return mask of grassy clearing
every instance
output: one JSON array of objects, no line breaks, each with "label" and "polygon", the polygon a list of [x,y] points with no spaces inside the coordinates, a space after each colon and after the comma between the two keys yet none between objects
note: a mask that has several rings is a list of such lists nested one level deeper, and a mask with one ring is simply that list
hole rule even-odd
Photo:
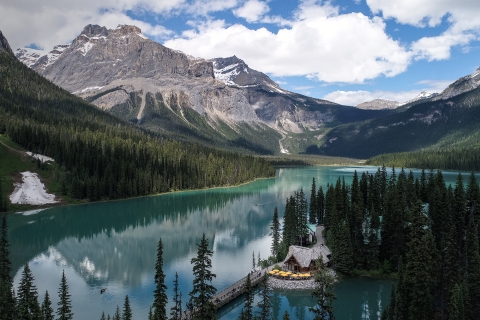
[{"label": "grassy clearing", "polygon": [[[44,184],[49,193],[60,194],[60,187],[54,178],[54,166],[57,164],[47,164],[45,169],[38,168],[35,161],[30,156],[26,155],[24,150],[4,135],[0,135],[0,178],[2,182],[2,189],[4,192],[4,196],[7,197],[14,191],[14,182],[21,182],[21,177],[20,172],[28,171],[37,173]],[[34,209],[39,206],[23,205],[8,203],[8,211],[22,211]],[[69,202],[73,202],[66,199]]]}]

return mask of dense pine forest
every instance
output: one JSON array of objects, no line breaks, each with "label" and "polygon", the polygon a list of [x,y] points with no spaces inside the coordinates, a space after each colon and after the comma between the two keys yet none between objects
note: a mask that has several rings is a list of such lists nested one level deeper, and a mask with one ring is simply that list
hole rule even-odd
[{"label": "dense pine forest", "polygon": [[480,312],[480,261],[478,225],[480,221],[480,189],[473,172],[465,186],[460,173],[455,187],[447,186],[440,171],[427,174],[423,171],[420,179],[414,179],[412,171],[408,174],[403,170],[397,175],[394,169],[388,178],[385,167],[374,174],[363,174],[359,178],[355,172],[351,185],[346,185],[344,181],[338,180],[336,184],[328,187],[325,196],[325,223],[327,243],[332,251],[333,267],[345,274],[353,274],[355,269],[391,271],[398,273],[398,283],[392,294],[391,304],[385,311],[382,319],[394,320],[401,319],[477,319]]},{"label": "dense pine forest", "polygon": [[273,176],[275,171],[265,160],[246,155],[217,151],[197,145],[167,140],[122,121],[106,113],[61,89],[28,68],[8,53],[0,51],[0,134],[5,134],[13,141],[30,151],[54,158],[56,163],[53,175],[60,185],[63,194],[79,199],[87,198],[91,201],[139,196],[168,191],[234,185],[261,177]]},{"label": "dense pine forest", "polygon": [[341,274],[348,276],[363,274],[382,276],[396,275],[398,285],[392,289],[391,304],[383,311],[382,320],[418,319],[477,319],[480,312],[480,253],[479,249],[480,197],[480,187],[473,172],[465,183],[459,173],[455,186],[446,185],[441,171],[427,173],[423,170],[420,179],[414,177],[412,171],[408,174],[402,169],[398,175],[394,168],[388,176],[386,168],[382,167],[372,174],[364,173],[359,177],[355,171],[351,185],[347,185],[343,179],[338,179],[336,183],[327,186],[325,195],[321,187],[317,192],[313,178],[309,209],[302,189],[287,199],[281,240],[277,208],[274,212],[272,226],[272,260],[282,260],[289,245],[303,245],[307,223],[324,224],[326,243],[332,251],[332,267]]}]

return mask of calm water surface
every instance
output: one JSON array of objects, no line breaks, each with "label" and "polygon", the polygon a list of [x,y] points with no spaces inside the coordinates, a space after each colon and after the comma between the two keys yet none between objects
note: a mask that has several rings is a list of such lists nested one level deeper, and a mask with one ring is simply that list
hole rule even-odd
[{"label": "calm water surface", "polygon": [[[192,266],[189,261],[196,255],[196,245],[204,232],[214,252],[212,270],[217,276],[213,283],[220,291],[247,274],[252,269],[252,252],[265,258],[269,255],[271,240],[269,227],[275,206],[279,207],[279,215],[283,216],[285,199],[303,186],[305,193],[309,197],[312,178],[325,189],[327,183],[334,183],[341,176],[350,184],[353,170],[375,172],[377,167],[309,167],[278,169],[275,178],[261,180],[239,187],[177,193],[119,201],[73,206],[51,208],[35,214],[28,213],[12,215],[8,217],[12,264],[16,289],[20,280],[23,264],[28,263],[35,277],[35,281],[41,301],[47,289],[55,309],[58,299],[58,292],[62,271],[65,271],[72,298],[74,318],[79,320],[100,319],[102,311],[112,315],[118,304],[122,309],[125,296],[129,296],[135,319],[146,319],[153,299],[156,247],[161,237],[164,247],[164,268],[169,297],[172,297],[173,280],[177,271],[184,303],[192,287]],[[387,303],[392,282],[383,280],[349,279],[336,284],[337,299],[334,306],[337,319],[379,319],[379,314]],[[307,309],[315,304],[308,291],[278,291],[274,292],[274,309],[275,319],[279,319],[287,309],[293,319],[310,319],[314,317]],[[238,318],[242,305],[242,298],[218,311],[222,320]],[[446,182],[454,184],[458,173],[454,172],[443,172]],[[104,294],[99,294],[102,287],[108,288]],[[413,171],[419,177],[420,171]]]}]

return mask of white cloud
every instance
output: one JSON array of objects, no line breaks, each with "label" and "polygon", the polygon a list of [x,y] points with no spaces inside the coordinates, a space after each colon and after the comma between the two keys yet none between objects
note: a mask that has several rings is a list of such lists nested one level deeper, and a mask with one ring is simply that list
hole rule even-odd
[{"label": "white cloud", "polygon": [[261,17],[265,15],[270,9],[266,2],[255,0],[249,0],[243,4],[243,6],[232,11],[238,17],[244,18],[250,23],[259,21]]},{"label": "white cloud", "polygon": [[411,54],[399,43],[388,36],[385,31],[385,24],[381,18],[370,18],[360,13],[339,14],[339,9],[328,4],[318,4],[313,1],[304,1],[300,5],[289,28],[281,28],[277,33],[273,33],[264,28],[254,30],[238,24],[228,26],[222,21],[211,21],[185,33],[179,38],[166,41],[166,46],[183,51],[192,55],[208,58],[223,57],[236,55],[247,62],[252,68],[278,76],[303,76],[307,75],[318,80],[328,82],[338,82],[361,83],[368,79],[372,79],[381,75],[394,76],[405,71],[411,60]]},{"label": "white cloud", "polygon": [[376,99],[382,99],[400,102],[404,102],[412,99],[419,95],[423,90],[432,93],[440,93],[453,81],[449,80],[423,80],[416,83],[416,85],[420,86],[420,89],[404,91],[384,91],[380,90],[374,91],[365,91],[361,90],[357,91],[343,91],[339,90],[329,93],[322,98],[324,99],[335,102],[340,104],[353,106]]},{"label": "white cloud", "polygon": [[422,38],[412,44],[412,49],[417,59],[437,60],[450,59],[450,51],[453,46],[467,46],[471,41],[480,40],[480,21],[479,17],[480,9],[480,1],[476,0],[397,0],[393,1],[389,0],[366,0],[373,13],[382,13],[384,18],[391,18],[397,20],[399,23],[408,24],[419,27],[434,27],[439,25],[443,19],[447,19],[449,26],[447,30],[440,35],[436,36]]},{"label": "white cloud", "polygon": [[235,8],[238,4],[239,0],[196,0],[191,4],[187,4],[182,8],[187,12],[195,16],[202,16],[207,15],[212,12],[223,11],[229,9]]},{"label": "white cloud", "polygon": [[0,11],[2,15],[0,22],[0,28],[4,33],[14,49],[34,43],[43,48],[50,49],[55,45],[69,42],[82,31],[87,24],[98,24],[113,28],[120,24],[134,24],[140,27],[144,33],[159,38],[170,33],[167,29],[128,17],[126,13],[129,9],[138,13],[147,11],[159,14],[166,14],[182,6],[185,0],[87,0],[77,1],[67,0],[63,1],[53,0],[32,1],[26,0],[5,0],[0,3]]}]

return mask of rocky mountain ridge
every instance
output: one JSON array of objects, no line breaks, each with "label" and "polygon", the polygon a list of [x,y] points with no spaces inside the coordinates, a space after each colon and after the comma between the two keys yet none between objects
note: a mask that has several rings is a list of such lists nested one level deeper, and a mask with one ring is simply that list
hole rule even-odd
[{"label": "rocky mountain ridge", "polygon": [[382,99],[375,99],[373,100],[368,102],[364,102],[357,105],[355,107],[360,109],[371,110],[378,110],[393,109],[397,108],[400,104],[399,102],[395,101],[388,100]]},{"label": "rocky mountain ridge", "polygon": [[[235,56],[208,60],[189,56],[179,51],[170,49],[144,36],[138,27],[123,25],[111,30],[97,25],[88,25],[70,44],[56,47],[44,56],[33,56],[32,51],[17,50],[17,58],[54,83],[106,110],[129,121],[133,121],[154,131],[197,138],[208,143],[219,144],[228,147],[232,145],[249,145],[249,149],[259,149],[250,145],[259,144],[270,153],[280,152],[280,139],[286,135],[315,131],[339,123],[368,119],[381,114],[338,105],[332,102],[308,97],[284,90],[266,75],[250,68],[245,62]],[[264,140],[261,135],[272,137]]]}]

